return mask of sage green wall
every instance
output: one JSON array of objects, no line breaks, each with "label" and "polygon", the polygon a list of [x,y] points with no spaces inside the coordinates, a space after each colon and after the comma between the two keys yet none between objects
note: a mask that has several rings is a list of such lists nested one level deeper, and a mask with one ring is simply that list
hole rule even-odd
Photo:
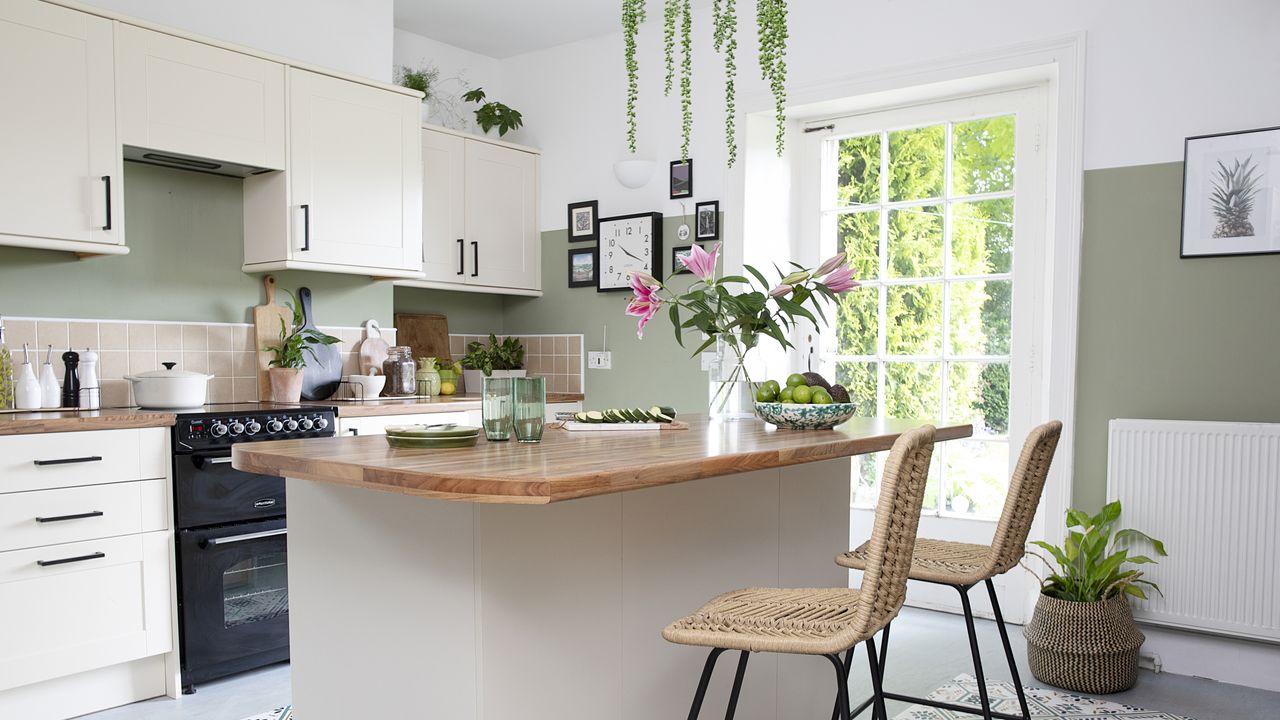
[{"label": "sage green wall", "polygon": [[[542,232],[543,296],[539,298],[507,297],[502,329],[509,333],[585,333],[585,350],[600,350],[606,326],[608,349],[612,354],[612,370],[586,370],[584,406],[597,408],[614,406],[669,405],[680,411],[705,411],[707,404],[707,374],[700,371],[698,359],[689,357],[696,343],[686,349],[677,345],[666,315],[655,318],[648,328],[644,340],[636,338],[636,319],[623,314],[631,293],[597,293],[594,288],[567,288],[567,255],[570,244],[565,230]],[[664,223],[664,238],[674,238],[681,218],[667,218]],[[669,263],[671,240],[664,251],[664,266]],[[585,243],[574,243],[581,247],[591,247]]]},{"label": "sage green wall", "polygon": [[394,293],[394,307],[396,313],[421,314],[442,314],[448,317],[450,333],[484,334],[504,332],[503,296],[397,287]]},{"label": "sage green wall", "polygon": [[1182,163],[1088,171],[1084,179],[1084,232],[1077,390],[1074,501],[1080,508],[1097,509],[1106,499],[1107,420],[1115,418],[1141,418],[1280,422],[1280,287],[1280,255],[1179,259],[1182,180]]}]

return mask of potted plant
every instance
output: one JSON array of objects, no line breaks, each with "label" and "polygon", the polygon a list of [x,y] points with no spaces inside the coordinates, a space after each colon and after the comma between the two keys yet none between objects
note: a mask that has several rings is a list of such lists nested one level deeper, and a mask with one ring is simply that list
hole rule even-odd
[{"label": "potted plant", "polygon": [[462,99],[466,101],[480,104],[479,108],[474,111],[477,122],[483,132],[487,133],[496,127],[500,137],[512,130],[522,127],[523,122],[521,113],[500,102],[492,101],[486,102],[486,94],[482,88],[475,88],[463,94]]},{"label": "potted plant", "polygon": [[312,328],[305,328],[300,306],[294,302],[285,302],[293,311],[293,331],[281,320],[281,341],[279,345],[262,348],[275,354],[275,358],[269,364],[268,373],[272,402],[295,403],[300,400],[303,370],[305,363],[304,352],[316,358],[312,345],[330,345],[338,343],[339,339]]},{"label": "potted plant", "polygon": [[1138,651],[1145,638],[1134,621],[1127,597],[1147,598],[1147,588],[1161,592],[1154,583],[1142,579],[1143,572],[1135,566],[1157,562],[1150,557],[1130,552],[1135,545],[1149,545],[1159,557],[1167,554],[1162,543],[1135,529],[1114,530],[1122,510],[1119,501],[1108,504],[1095,516],[1073,509],[1067,512],[1068,535],[1061,548],[1040,540],[1033,543],[1051,554],[1053,562],[1037,553],[1031,553],[1051,568],[1051,574],[1041,580],[1041,592],[1030,623],[1025,628],[1030,669],[1038,680],[1061,688],[1099,695],[1126,690],[1136,684]]},{"label": "potted plant", "polygon": [[423,122],[427,122],[432,110],[432,106],[440,73],[438,68],[428,65],[421,66],[416,68],[404,65],[399,65],[396,70],[395,81],[400,86],[419,91],[423,93],[421,117]]},{"label": "potted plant", "polygon": [[478,341],[474,341],[468,344],[467,351],[462,360],[464,388],[468,393],[480,393],[482,386],[482,377],[523,377],[527,374],[523,367],[525,349],[516,337],[508,337],[500,341],[491,332],[487,346]]}]

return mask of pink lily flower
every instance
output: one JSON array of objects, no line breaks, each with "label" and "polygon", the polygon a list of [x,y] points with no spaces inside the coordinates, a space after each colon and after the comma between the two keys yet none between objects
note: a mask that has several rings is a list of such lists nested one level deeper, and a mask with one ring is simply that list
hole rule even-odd
[{"label": "pink lily flower", "polygon": [[637,336],[642,339],[645,327],[660,309],[663,301],[657,292],[657,286],[649,284],[646,280],[656,283],[655,279],[644,273],[632,273],[631,284],[634,295],[628,304],[625,313],[630,316],[639,317]]},{"label": "pink lily flower", "polygon": [[722,245],[718,243],[709,254],[699,246],[695,244],[691,247],[689,254],[680,258],[682,264],[691,272],[704,281],[708,281],[714,277],[718,254]]},{"label": "pink lily flower", "polygon": [[784,283],[778,285],[771,290],[770,289],[769,295],[773,297],[781,297],[786,295],[794,289],[793,286]]},{"label": "pink lily flower", "polygon": [[824,261],[821,266],[814,271],[814,276],[818,276],[825,275],[832,272],[844,263],[846,258],[845,253],[842,252]]},{"label": "pink lily flower", "polygon": [[862,285],[853,279],[853,269],[846,265],[841,265],[822,279],[821,283],[834,293],[842,293],[847,292]]}]

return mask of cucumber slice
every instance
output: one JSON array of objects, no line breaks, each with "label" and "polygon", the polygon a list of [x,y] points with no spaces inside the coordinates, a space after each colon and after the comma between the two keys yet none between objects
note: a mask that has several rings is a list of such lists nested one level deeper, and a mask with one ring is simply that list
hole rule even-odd
[{"label": "cucumber slice", "polygon": [[578,412],[574,414],[574,420],[578,422],[588,422],[587,416],[587,412]]},{"label": "cucumber slice", "polygon": [[664,413],[659,413],[655,418],[657,422],[665,424],[674,422],[673,416],[670,416]]},{"label": "cucumber slice", "polygon": [[617,409],[609,409],[605,411],[605,421],[611,423],[618,423],[623,421],[622,417]]},{"label": "cucumber slice", "polygon": [[585,413],[586,418],[586,422],[593,423],[602,423],[605,421],[603,413],[599,411],[590,411]]},{"label": "cucumber slice", "polygon": [[676,417],[676,412],[674,408],[669,406],[660,406],[659,409],[661,414],[669,417],[673,419]]},{"label": "cucumber slice", "polygon": [[655,406],[650,407],[647,413],[651,419],[656,420],[658,415],[665,414],[660,406]]},{"label": "cucumber slice", "polygon": [[645,423],[650,422],[650,418],[644,410],[640,408],[633,408],[632,412],[635,417],[637,422]]}]

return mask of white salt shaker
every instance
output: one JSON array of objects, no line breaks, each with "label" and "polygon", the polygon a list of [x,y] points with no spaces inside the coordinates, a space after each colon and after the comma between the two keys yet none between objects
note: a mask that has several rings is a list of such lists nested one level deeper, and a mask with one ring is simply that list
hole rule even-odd
[{"label": "white salt shaker", "polygon": [[79,371],[80,385],[78,405],[82,409],[95,410],[100,408],[101,396],[96,365],[98,358],[98,354],[87,348],[80,358]]}]

